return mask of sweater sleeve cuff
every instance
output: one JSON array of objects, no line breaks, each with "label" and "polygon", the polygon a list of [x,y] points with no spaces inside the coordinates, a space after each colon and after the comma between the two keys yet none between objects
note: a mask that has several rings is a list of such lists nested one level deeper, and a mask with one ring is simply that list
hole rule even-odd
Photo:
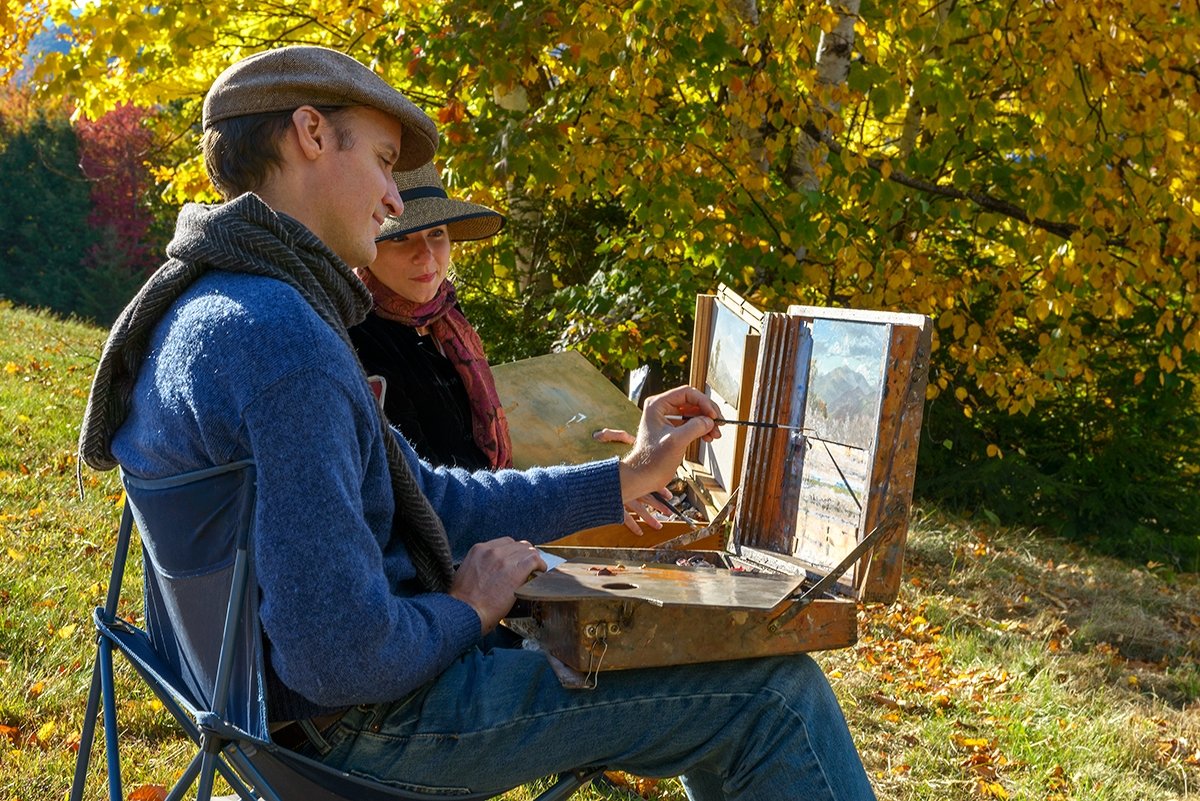
[{"label": "sweater sleeve cuff", "polygon": [[443,620],[445,627],[448,656],[452,659],[463,653],[476,644],[481,636],[482,623],[478,614],[470,604],[445,594],[445,616]]},{"label": "sweater sleeve cuff", "polygon": [[559,466],[553,469],[560,471],[567,500],[563,507],[563,531],[572,532],[597,526],[621,522],[624,516],[618,459],[614,458],[571,466]]}]

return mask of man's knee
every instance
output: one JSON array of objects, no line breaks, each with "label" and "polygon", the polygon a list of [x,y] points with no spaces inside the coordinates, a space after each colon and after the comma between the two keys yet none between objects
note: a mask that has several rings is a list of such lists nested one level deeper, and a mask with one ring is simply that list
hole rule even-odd
[{"label": "man's knee", "polygon": [[798,654],[759,660],[762,673],[761,685],[763,689],[779,696],[784,704],[803,717],[814,711],[827,714],[839,705],[823,670],[808,654]]}]

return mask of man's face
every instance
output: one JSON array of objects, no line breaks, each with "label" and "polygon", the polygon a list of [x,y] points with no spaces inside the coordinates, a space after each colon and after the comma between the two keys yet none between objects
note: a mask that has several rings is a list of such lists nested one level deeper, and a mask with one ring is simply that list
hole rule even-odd
[{"label": "man's face", "polygon": [[320,211],[312,229],[330,248],[352,268],[365,267],[376,257],[375,239],[384,220],[389,214],[399,216],[404,209],[391,174],[400,152],[402,124],[386,113],[370,107],[355,107],[339,119],[349,148],[338,147],[336,135],[330,138],[330,148],[320,166],[322,194],[318,204]]}]

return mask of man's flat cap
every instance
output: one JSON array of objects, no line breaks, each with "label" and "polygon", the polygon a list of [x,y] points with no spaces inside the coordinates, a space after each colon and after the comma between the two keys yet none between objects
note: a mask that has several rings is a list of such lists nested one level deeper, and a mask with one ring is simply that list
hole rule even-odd
[{"label": "man's flat cap", "polygon": [[403,124],[401,151],[396,170],[411,170],[428,163],[436,151],[438,140],[436,125],[419,107],[354,58],[335,50],[314,46],[288,46],[255,54],[233,64],[215,80],[205,98],[203,106],[203,126],[206,131],[214,122],[246,115],[293,110],[303,105],[324,106],[370,106],[393,116]]}]

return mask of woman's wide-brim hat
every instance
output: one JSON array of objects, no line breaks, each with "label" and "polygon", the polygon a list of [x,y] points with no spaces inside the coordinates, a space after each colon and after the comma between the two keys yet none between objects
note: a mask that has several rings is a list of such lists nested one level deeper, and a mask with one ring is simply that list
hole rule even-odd
[{"label": "woman's wide-brim hat", "polygon": [[429,163],[412,171],[392,173],[404,205],[403,213],[399,216],[388,216],[381,227],[377,242],[395,238],[440,225],[446,225],[452,241],[470,241],[491,237],[501,229],[505,221],[504,216],[488,207],[448,197],[434,163]]}]

